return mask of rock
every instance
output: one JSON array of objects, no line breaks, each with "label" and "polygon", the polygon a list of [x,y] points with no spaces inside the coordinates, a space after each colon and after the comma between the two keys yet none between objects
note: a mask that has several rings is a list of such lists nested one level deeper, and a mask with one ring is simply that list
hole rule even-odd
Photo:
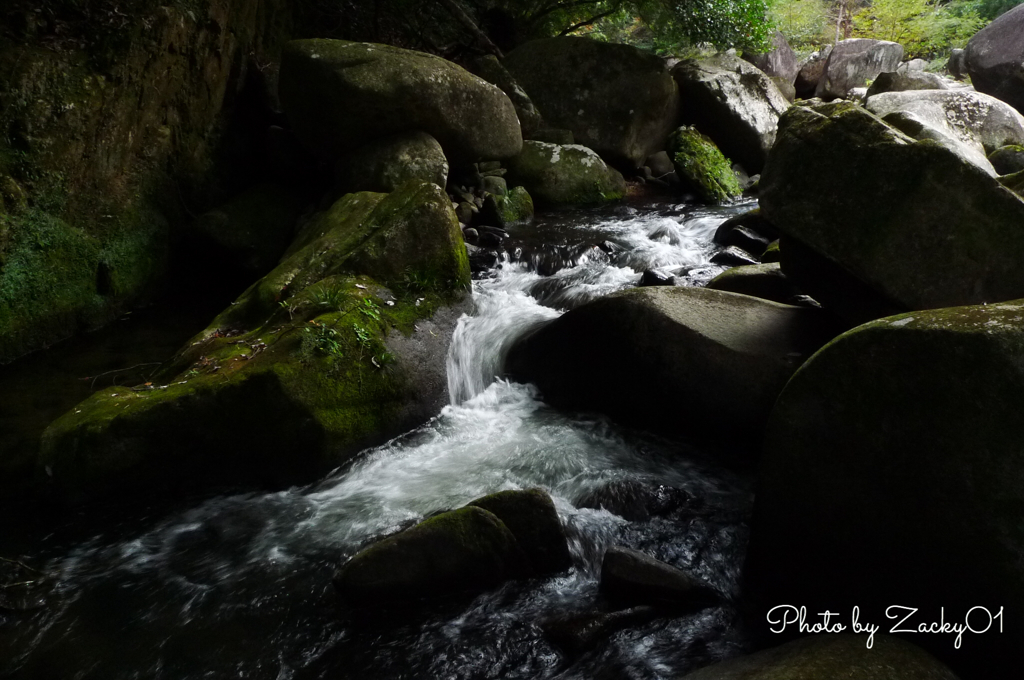
[{"label": "rock", "polygon": [[880,73],[896,71],[904,52],[903,47],[896,42],[859,38],[842,40],[834,46],[826,62],[815,90],[814,96],[827,100],[846,97],[854,88],[865,87],[868,81],[876,78]]},{"label": "rock", "polygon": [[946,667],[930,655],[914,645],[889,635],[875,635],[873,647],[867,648],[864,635],[845,634],[834,635],[813,635],[776,647],[714,664],[683,676],[683,680],[820,680],[840,677],[846,680],[957,680],[956,676]]},{"label": "rock", "polygon": [[736,246],[728,246],[711,257],[711,263],[727,266],[739,266],[755,264],[759,263],[758,258],[752,254]]},{"label": "rock", "polygon": [[788,103],[793,103],[796,98],[796,93],[795,86],[791,83],[781,78],[772,76],[771,79]]},{"label": "rock", "polygon": [[695,437],[725,427],[739,439],[758,436],[773,402],[788,378],[804,359],[832,336],[832,330],[816,310],[799,309],[736,294],[699,288],[647,287],[626,290],[577,307],[514,345],[505,368],[513,378],[536,384],[547,401],[556,407],[600,411],[628,424]]},{"label": "rock", "polygon": [[1024,198],[1024,170],[1016,173],[1000,177],[999,180],[1001,184],[1023,198]]},{"label": "rock", "polygon": [[778,229],[764,218],[760,208],[755,208],[730,218],[721,224],[715,233],[713,240],[720,245],[729,245],[728,240],[730,234],[736,227],[744,227],[758,234],[768,240],[776,240],[779,235]]},{"label": "rock", "polygon": [[528,575],[529,568],[514,535],[497,516],[479,507],[466,507],[440,514],[374,544],[360,552],[342,566],[334,578],[335,588],[343,602],[356,606],[373,607],[394,603],[405,604],[420,600],[494,588],[507,580]]},{"label": "rock", "polygon": [[665,271],[656,269],[647,269],[642,275],[638,286],[671,286],[675,285],[675,276]]},{"label": "rock", "polygon": [[632,522],[646,521],[653,516],[664,516],[678,510],[695,507],[699,502],[686,491],[668,486],[646,484],[633,480],[611,482],[584,495],[575,505],[580,508],[603,509]]},{"label": "rock", "polygon": [[533,141],[526,141],[522,153],[508,162],[508,181],[514,185],[523,185],[538,206],[547,207],[571,205],[601,204],[621,199],[625,193],[625,182],[621,174],[606,165],[593,150],[577,145],[562,146]]},{"label": "rock", "polygon": [[882,73],[878,75],[867,90],[867,97],[886,92],[893,92],[913,90],[948,90],[947,80],[937,74],[914,70]]},{"label": "rock", "polygon": [[710,586],[699,579],[641,552],[617,546],[608,549],[603,559],[599,586],[600,593],[615,603],[629,605],[646,604],[678,607],[688,610],[696,610],[715,605],[722,597]]},{"label": "rock", "polygon": [[747,227],[741,226],[737,226],[726,233],[722,240],[725,246],[734,246],[747,252],[756,257],[760,257],[767,248],[769,240]]},{"label": "rock", "polygon": [[335,166],[337,191],[338,195],[363,191],[389,193],[409,181],[429,182],[437,185],[443,189],[447,183],[449,166],[440,144],[428,133],[413,131],[394,135],[376,140],[343,157]]},{"label": "rock", "polygon": [[421,130],[438,140],[449,162],[455,165],[514,157],[521,151],[522,136],[513,104],[501,90],[448,61],[432,55],[384,45],[333,40],[313,39],[288,42],[282,54],[279,96],[297,135],[310,149],[333,161],[372,140],[402,132]]},{"label": "rock", "polygon": [[[494,55],[486,55],[477,59],[473,64],[475,73],[484,80],[498,87],[508,96],[514,107],[520,122],[524,138],[528,138],[531,133],[542,129],[546,127],[544,120],[531,99],[505,67]],[[565,143],[572,144],[572,140]]]},{"label": "rock", "polygon": [[544,142],[561,145],[571,145],[575,143],[574,135],[571,130],[561,129],[547,128],[533,131],[526,139],[536,141]]},{"label": "rock", "polygon": [[953,49],[948,60],[946,67],[947,71],[957,80],[963,80],[967,73],[965,54],[965,50],[961,49]]},{"label": "rock", "polygon": [[484,176],[481,181],[480,188],[484,194],[491,194],[495,196],[504,196],[508,191],[506,180],[502,177],[498,176]]},{"label": "rock", "polygon": [[683,126],[672,133],[668,143],[669,153],[678,176],[684,186],[696,192],[702,200],[712,203],[721,203],[742,193],[740,185],[728,159],[724,157],[711,140],[693,128]]},{"label": "rock", "polygon": [[645,165],[650,168],[653,177],[659,178],[674,172],[675,168],[667,151],[660,151],[646,158]]},{"label": "rock", "polygon": [[719,290],[742,294],[785,304],[792,304],[791,300],[802,293],[783,273],[778,262],[774,263],[739,266],[722,273],[710,281],[706,287],[715,290]]},{"label": "rock", "polygon": [[498,259],[498,254],[491,250],[467,244],[467,251],[471,272],[475,274],[485,272],[497,265]]},{"label": "rock", "polygon": [[761,262],[766,264],[780,261],[781,257],[780,240],[776,239],[770,243],[765,251],[760,258]]},{"label": "rock", "polygon": [[590,650],[616,632],[648,623],[664,615],[663,611],[651,606],[639,606],[611,612],[596,612],[557,618],[543,622],[541,626],[547,638],[560,648],[572,655],[578,655]]},{"label": "rock", "polygon": [[609,162],[627,168],[639,168],[648,155],[663,148],[665,139],[676,124],[679,102],[677,88],[662,59],[628,45],[605,42],[579,37],[562,37],[531,41],[523,44],[505,56],[504,65],[526,91],[550,125],[571,130],[576,142],[594,150]]},{"label": "rock", "polygon": [[[761,180],[760,206],[768,221],[905,310],[999,301],[1024,296],[1024,272],[1017,263],[1024,261],[1024,201],[980,169],[933,142],[916,142],[858,106],[846,102],[791,109],[781,120],[779,137]],[[819,293],[798,276],[790,276],[805,292],[825,304]],[[783,271],[790,275],[786,262],[787,246],[783,241]]]},{"label": "rock", "polygon": [[977,92],[928,90],[924,91],[889,92],[869,97],[865,108],[917,140],[929,139],[949,149],[964,159],[976,165],[992,176],[997,175],[986,155],[1002,146],[1024,144],[1024,116],[1008,105],[992,97]]},{"label": "rock", "polygon": [[204,248],[213,248],[222,253],[227,263],[257,274],[264,274],[275,265],[293,238],[296,220],[305,203],[303,195],[294,189],[277,183],[263,183],[250,188],[219,207],[202,215],[195,223],[194,230]]},{"label": "rock", "polygon": [[1008,175],[1024,170],[1024,145],[1008,145],[995,150],[988,158],[994,169],[1000,175]]},{"label": "rock", "polygon": [[770,77],[777,78],[791,86],[794,84],[801,68],[795,53],[782,33],[777,30],[771,40],[772,48],[769,52],[753,54],[747,59],[756,67]]},{"label": "rock", "polygon": [[[766,433],[746,576],[760,603],[796,602],[815,612],[826,602],[833,611],[860,605],[865,620],[884,620],[884,609],[896,603],[911,604],[930,618],[945,606],[946,621],[961,620],[969,608],[981,605],[1010,612],[1024,609],[1024,530],[1020,510],[1024,505],[1024,454],[1019,444],[1019,415],[1024,405],[1024,300],[1005,303],[912,312],[867,323],[837,338],[802,367],[779,396]],[[1019,646],[1008,643],[1024,631],[1022,621],[1006,619],[1005,635],[975,635],[957,651],[944,636],[920,636],[920,643],[967,677],[1007,677],[1019,668]],[[975,618],[975,629],[982,629],[986,616]]]},{"label": "rock", "polygon": [[926,59],[916,58],[911,60],[901,63],[897,69],[897,72],[904,73],[924,72],[929,63]]},{"label": "rock", "polygon": [[455,209],[458,221],[462,224],[471,224],[473,220],[473,217],[476,212],[475,206],[471,203],[466,201],[461,201]]},{"label": "rock", "polygon": [[488,221],[502,227],[531,220],[534,214],[534,206],[530,194],[522,187],[515,187],[505,195],[488,194],[485,198],[484,206],[480,213],[482,221]]},{"label": "rock", "polygon": [[503,491],[472,501],[469,506],[481,508],[494,514],[513,534],[536,575],[547,575],[564,571],[573,566],[565,533],[551,498],[547,493],[539,489],[521,491]]},{"label": "rock", "polygon": [[1018,6],[1005,12],[973,36],[965,48],[964,61],[972,83],[979,92],[991,95],[1011,105],[1024,114],[1024,6]]},{"label": "rock", "polygon": [[672,74],[679,86],[683,122],[693,125],[711,138],[728,157],[739,163],[750,173],[759,173],[774,142],[779,116],[791,106],[769,77],[760,72],[756,67],[736,57],[718,55],[704,60],[685,60],[674,66]]},{"label": "rock", "polygon": [[449,199],[436,184],[410,183],[389,194],[348,194],[303,229],[279,265],[252,286],[189,343],[145,387],[113,387],[97,392],[50,425],[44,434],[37,468],[60,498],[74,500],[135,495],[151,496],[220,484],[258,483],[276,488],[311,481],[363,449],[389,439],[433,417],[448,400],[444,356],[470,281],[466,249]]},{"label": "rock", "polygon": [[795,92],[798,97],[806,99],[815,96],[815,92],[824,72],[825,66],[833,46],[826,46],[819,51],[812,53],[800,66],[800,70],[794,83]]}]

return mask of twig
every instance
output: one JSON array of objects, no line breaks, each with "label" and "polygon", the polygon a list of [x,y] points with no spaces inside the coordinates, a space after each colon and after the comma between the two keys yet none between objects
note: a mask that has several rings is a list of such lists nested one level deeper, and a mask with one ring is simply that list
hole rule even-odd
[{"label": "twig", "polygon": [[130,371],[145,366],[160,366],[163,362],[149,362],[145,363],[141,363],[130,367],[108,371],[93,377],[84,377],[79,380],[93,380],[90,386],[90,390],[95,390],[95,383],[98,378],[108,375]]},{"label": "twig", "polygon": [[4,557],[0,556],[0,561],[16,565],[24,569],[41,575],[45,575],[45,573],[39,570],[29,566],[19,560]]}]

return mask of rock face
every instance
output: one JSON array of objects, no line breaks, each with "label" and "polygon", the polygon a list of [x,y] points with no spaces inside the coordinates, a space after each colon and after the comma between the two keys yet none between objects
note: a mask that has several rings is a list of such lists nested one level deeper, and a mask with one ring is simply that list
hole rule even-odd
[{"label": "rock face", "polygon": [[974,86],[978,91],[997,97],[1024,113],[1024,6],[1018,6],[1004,13],[969,40],[964,56],[965,65]]},{"label": "rock face", "polygon": [[[1024,459],[1017,425],[1024,402],[1024,300],[1015,302],[907,313],[871,322],[840,336],[808,361],[786,386],[773,411],[766,435],[747,566],[747,581],[762,603],[798,602],[815,611],[861,605],[865,620],[883,619],[885,606],[910,603],[933,616],[944,605],[948,621],[979,605],[1019,612],[1024,605],[1024,526],[1022,522]],[[1024,623],[1006,617],[1005,635],[975,635],[959,651],[937,636],[919,636],[921,643],[967,677],[1002,677],[1019,667],[1019,648],[1006,642],[1024,634]],[[986,617],[980,614],[973,625],[982,629]]]},{"label": "rock face", "polygon": [[753,64],[760,70],[770,77],[778,78],[793,85],[801,68],[795,53],[784,36],[780,31],[776,31],[772,39],[772,48],[769,52],[752,55],[749,60]]},{"label": "rock face", "polygon": [[[904,309],[919,309],[1006,300],[1024,296],[1024,274],[1017,263],[1024,261],[1024,201],[987,174],[936,143],[916,142],[853,103],[836,103],[812,107],[794,107],[781,120],[779,137],[760,181],[760,202],[764,216],[787,236],[801,243]],[[811,296],[823,302],[811,283],[794,275],[793,280]],[[787,274],[787,245],[784,238],[782,267]]]},{"label": "rock face", "polygon": [[824,72],[825,66],[833,46],[827,46],[813,53],[800,65],[800,69],[794,84],[796,95],[802,98],[809,98],[813,97]]},{"label": "rock face", "polygon": [[511,101],[501,90],[448,61],[432,55],[384,45],[331,40],[314,39],[293,41],[284,46],[280,78],[280,99],[300,139],[313,151],[333,161],[370,141],[397,133],[418,130],[428,133],[439,142],[451,164],[466,164],[482,160],[502,160],[520,153],[522,142],[520,125]]},{"label": "rock face", "polygon": [[353,193],[363,191],[389,193],[410,181],[430,182],[444,189],[447,182],[449,166],[440,144],[429,134],[417,131],[398,134],[377,140],[348,154],[335,165],[338,193]]},{"label": "rock face", "polygon": [[599,588],[601,593],[610,600],[621,605],[652,604],[694,610],[713,605],[721,599],[719,594],[707,584],[683,571],[641,552],[623,547],[611,547],[603,558]]},{"label": "rock face", "polygon": [[593,149],[609,162],[629,168],[639,168],[649,154],[661,150],[667,136],[677,123],[679,100],[677,88],[662,59],[627,45],[609,43],[578,37],[562,37],[527,42],[506,55],[504,65],[534,102],[549,125],[571,130],[577,143]]},{"label": "rock face", "polygon": [[889,635],[876,635],[873,647],[868,649],[863,635],[840,634],[836,635],[814,635],[750,655],[718,663],[686,675],[682,680],[819,680],[842,677],[846,680],[957,680],[956,676],[946,667],[930,655],[914,645]]},{"label": "rock face", "polygon": [[410,183],[389,195],[363,193],[347,195],[302,230],[278,266],[252,286],[186,346],[148,386],[99,391],[49,426],[44,434],[38,469],[60,495],[71,500],[116,494],[152,494],[220,483],[248,481],[278,487],[311,479],[357,451],[405,431],[434,416],[448,400],[444,360],[446,342],[462,309],[445,306],[460,301],[470,279],[466,252],[450,200],[436,184]]},{"label": "rock face", "polygon": [[870,39],[847,39],[836,44],[829,55],[815,90],[815,96],[828,100],[845,97],[855,88],[865,87],[868,81],[875,78],[882,73],[896,71],[902,59],[903,47],[897,43]]},{"label": "rock face", "polygon": [[626,189],[625,181],[619,172],[607,166],[597,153],[586,147],[578,145],[558,145],[526,140],[521,154],[509,161],[507,178],[510,183],[523,186],[536,204],[543,207],[605,203],[623,198]]},{"label": "rock face", "polygon": [[529,138],[530,134],[545,127],[545,123],[540,113],[527,94],[499,60],[493,55],[486,55],[474,61],[474,69],[477,75],[500,88],[507,95],[514,106],[519,119],[524,137]]},{"label": "rock face", "polygon": [[914,90],[950,90],[947,80],[937,74],[916,70],[901,70],[897,72],[880,73],[867,90],[868,97],[881,93]]},{"label": "rock face", "polygon": [[867,100],[866,108],[915,139],[931,139],[994,176],[996,172],[987,158],[988,154],[1003,146],[1024,144],[1024,117],[1010,106],[997,99],[975,91],[918,91],[889,92],[872,96]]},{"label": "rock face", "polygon": [[574,309],[518,343],[510,353],[506,371],[515,378],[535,383],[554,406],[601,411],[630,424],[668,432],[697,434],[696,427],[708,432],[724,427],[737,436],[759,436],[767,415],[783,385],[804,359],[833,335],[816,310],[802,309],[730,293],[697,288],[647,287],[617,293]]},{"label": "rock face", "polygon": [[774,142],[779,117],[789,108],[790,104],[771,80],[754,66],[733,55],[723,54],[703,60],[684,60],[673,68],[672,74],[679,86],[683,121],[694,126],[709,136],[730,159],[741,164],[748,173],[759,173]]},{"label": "rock face", "polygon": [[676,130],[670,137],[668,143],[669,154],[678,176],[686,188],[695,191],[702,200],[712,203],[719,203],[740,195],[742,190],[729,162],[711,140],[693,128],[684,126]]}]

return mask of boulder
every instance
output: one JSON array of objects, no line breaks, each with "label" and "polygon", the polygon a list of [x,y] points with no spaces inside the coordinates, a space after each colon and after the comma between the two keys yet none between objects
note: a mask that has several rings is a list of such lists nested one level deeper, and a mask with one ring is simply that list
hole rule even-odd
[{"label": "boulder", "polygon": [[535,131],[542,130],[546,125],[540,113],[528,95],[500,61],[493,55],[486,55],[477,59],[473,64],[475,73],[484,80],[500,88],[509,98],[515,108],[525,138]]},{"label": "boulder", "polygon": [[1009,145],[997,149],[991,153],[988,159],[996,172],[1000,175],[1007,175],[1016,173],[1024,170],[1024,145]]},{"label": "boulder", "polygon": [[647,521],[653,516],[663,516],[682,509],[691,509],[699,505],[699,501],[685,490],[667,486],[644,483],[636,480],[621,480],[608,483],[586,494],[575,503],[577,508],[603,509],[631,522]]},{"label": "boulder", "polygon": [[904,73],[923,72],[927,67],[929,63],[927,60],[920,58],[916,58],[902,63],[897,67],[897,72]]},{"label": "boulder", "polygon": [[929,90],[923,91],[888,92],[870,97],[867,101],[866,108],[915,139],[935,141],[993,176],[997,174],[987,158],[988,153],[1007,145],[1024,143],[1024,117],[1009,105],[985,94],[969,91],[952,91]]},{"label": "boulder", "polygon": [[449,166],[440,144],[426,132],[414,131],[394,135],[376,140],[343,157],[335,166],[338,195],[365,191],[390,193],[409,181],[429,182],[444,188],[447,182]]},{"label": "boulder", "polygon": [[770,263],[735,267],[719,275],[710,281],[706,287],[710,289],[738,293],[785,304],[791,304],[792,299],[802,293],[783,273],[779,263]]},{"label": "boulder", "polygon": [[966,65],[965,50],[957,48],[952,50],[946,65],[946,70],[958,81],[963,80],[967,73]]},{"label": "boulder", "polygon": [[722,223],[715,232],[713,240],[720,245],[732,245],[729,241],[731,232],[738,227],[743,227],[756,233],[768,240],[776,240],[779,235],[779,230],[765,219],[759,207],[734,216]]},{"label": "boulder", "polygon": [[523,186],[538,206],[545,207],[594,204],[601,204],[621,199],[625,194],[625,180],[619,172],[607,166],[597,153],[586,147],[578,145],[557,145],[534,141],[526,141],[523,145],[522,153],[508,162],[508,182]]},{"label": "boulder", "polygon": [[615,633],[622,630],[641,626],[667,614],[664,610],[651,606],[638,606],[620,610],[604,612],[591,612],[558,617],[542,622],[541,625],[546,637],[563,650],[573,655],[578,655],[590,650]]},{"label": "boulder", "polygon": [[946,79],[936,74],[917,70],[909,71],[901,71],[880,73],[868,88],[866,93],[868,97],[881,93],[914,90],[946,90],[950,89]]},{"label": "boulder", "polygon": [[682,61],[673,68],[672,74],[679,86],[683,122],[693,125],[712,139],[726,155],[750,173],[759,173],[774,142],[779,116],[791,106],[769,77],[744,60],[727,54],[721,54],[707,59]]},{"label": "boulder", "polygon": [[715,254],[711,259],[711,263],[729,267],[758,264],[759,260],[756,256],[740,247],[731,244]]},{"label": "boulder", "polygon": [[534,206],[532,198],[525,188],[520,186],[512,189],[504,195],[489,194],[485,195],[484,205],[480,213],[482,221],[501,227],[505,227],[512,224],[530,221],[534,214]]},{"label": "boulder", "polygon": [[191,341],[146,386],[108,388],[94,394],[49,426],[43,435],[38,470],[60,497],[75,500],[115,495],[177,493],[188,489],[226,483],[260,483],[274,488],[310,481],[364,448],[387,440],[433,417],[448,401],[444,355],[470,281],[467,255],[450,200],[436,184],[410,183],[389,194],[348,194],[304,228],[278,266],[254,284]]},{"label": "boulder", "polygon": [[[1024,296],[1024,272],[1018,264],[1024,260],[1024,201],[979,168],[932,141],[916,142],[853,103],[842,102],[811,107],[794,107],[782,118],[778,139],[761,179],[760,205],[768,222],[905,310],[1007,300]],[[795,276],[793,281],[823,305],[817,291]],[[789,276],[784,240],[782,267]]]},{"label": "boulder", "polygon": [[988,94],[1008,103],[1024,114],[1024,6],[1017,6],[998,17],[972,37],[965,49],[964,62],[972,83],[978,91]]},{"label": "boulder", "polygon": [[599,586],[600,593],[618,606],[649,605],[669,606],[688,610],[696,610],[713,605],[721,600],[721,596],[711,586],[681,570],[636,550],[616,546],[608,549],[603,558]]},{"label": "boulder", "polygon": [[741,295],[698,288],[670,287],[643,287],[615,293],[572,310],[515,344],[505,365],[509,376],[536,384],[548,402],[558,407],[600,411],[628,424],[689,436],[711,435],[725,429],[738,437],[757,438],[778,393],[801,362],[834,334],[819,310],[800,309]]},{"label": "boulder", "polygon": [[[987,606],[992,614],[1005,607],[1005,632],[965,637],[962,649],[954,649],[950,636],[916,635],[917,641],[967,677],[1003,678],[1019,670],[1019,646],[1010,642],[1024,636],[1024,622],[1008,613],[1024,609],[1024,524],[1021,520],[1024,503],[1024,451],[1020,446],[1020,414],[1024,404],[1024,299],[1013,302],[912,312],[869,322],[839,337],[810,359],[794,376],[779,398],[767,427],[745,578],[761,604],[798,603],[815,612],[861,606],[864,620],[885,621],[884,608],[897,604],[921,608],[915,623],[935,620],[944,606],[946,621],[962,621],[970,607]],[[979,612],[973,627],[983,629],[988,618]]]},{"label": "boulder", "polygon": [[279,85],[282,104],[299,138],[313,151],[332,161],[374,140],[401,132],[420,130],[433,136],[440,144],[449,162],[457,166],[478,161],[510,158],[521,151],[522,138],[517,114],[510,99],[498,88],[441,57],[385,45],[321,39],[289,41],[283,51]]},{"label": "boulder", "polygon": [[748,227],[742,226],[736,226],[727,232],[722,240],[723,245],[730,246],[735,246],[748,252],[756,257],[760,257],[767,248],[770,242],[766,237],[762,236]]},{"label": "boulder", "polygon": [[710,203],[721,203],[742,194],[742,189],[729,161],[710,139],[693,128],[684,126],[673,132],[668,141],[668,150],[678,177],[686,188],[695,192],[701,199]]},{"label": "boulder", "polygon": [[795,53],[784,36],[780,31],[776,31],[771,41],[772,49],[765,53],[758,53],[745,57],[760,70],[770,77],[778,78],[792,86],[795,82],[801,68]]},{"label": "boulder", "polygon": [[827,46],[813,53],[800,64],[800,69],[794,84],[796,95],[801,98],[807,99],[815,96],[815,92],[824,72],[825,66],[833,46]]},{"label": "boulder", "polygon": [[579,37],[560,37],[527,42],[506,55],[504,65],[529,95],[547,122],[552,126],[571,130],[577,143],[595,150],[610,163],[627,168],[639,168],[648,155],[663,148],[666,137],[676,125],[679,103],[677,87],[661,58],[628,45],[605,42]]},{"label": "boulder", "polygon": [[895,71],[901,62],[904,50],[898,43],[886,41],[860,38],[842,40],[834,46],[826,62],[815,90],[815,96],[827,100],[846,97],[854,88],[864,87],[881,73]]},{"label": "boulder", "polygon": [[366,607],[376,607],[389,604],[408,604],[420,600],[481,591],[496,587],[508,579],[528,575],[529,569],[515,537],[502,521],[492,513],[477,507],[466,507],[438,515],[376,543],[358,553],[342,566],[333,579],[338,596],[347,604]]},{"label": "boulder", "polygon": [[866,636],[846,633],[834,635],[813,635],[773,648],[714,664],[683,676],[683,680],[824,680],[828,678],[842,678],[846,680],[957,680],[956,676],[944,665],[926,652],[912,644],[889,635],[876,635],[872,647],[868,648],[865,641]]},{"label": "boulder", "polygon": [[534,574],[543,575],[561,572],[573,566],[565,533],[551,498],[547,493],[539,489],[501,491],[473,501],[468,506],[481,508],[494,514],[511,532],[528,560]]}]

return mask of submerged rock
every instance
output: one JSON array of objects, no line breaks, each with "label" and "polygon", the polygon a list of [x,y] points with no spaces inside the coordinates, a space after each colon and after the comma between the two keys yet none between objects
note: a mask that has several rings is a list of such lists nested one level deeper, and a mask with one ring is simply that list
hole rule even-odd
[{"label": "submerged rock", "polygon": [[717,604],[722,598],[711,586],[683,571],[636,550],[617,546],[609,549],[603,558],[599,588],[600,592],[611,601],[627,605],[645,604],[666,606],[688,610],[696,610]]},{"label": "submerged rock", "polygon": [[631,168],[639,168],[648,155],[661,149],[667,136],[676,124],[679,104],[678,90],[662,59],[631,46],[577,37],[561,37],[530,41],[518,47],[506,56],[504,65],[526,91],[548,123],[554,127],[572,130],[575,142],[594,150],[611,163]]},{"label": "submerged rock", "polygon": [[902,59],[904,51],[902,46],[894,42],[862,38],[853,38],[838,42],[831,50],[815,89],[814,96],[827,100],[846,97],[856,88],[866,87],[868,81],[883,73],[896,71]]},{"label": "submerged rock", "polygon": [[1019,6],[1007,11],[973,36],[967,45],[964,55],[964,63],[974,86],[978,91],[988,94],[1008,103],[1024,114],[1024,6]]},{"label": "submerged rock", "polygon": [[366,191],[390,193],[409,181],[431,182],[444,189],[447,183],[449,166],[440,144],[429,134],[419,131],[411,131],[375,140],[340,159],[335,166],[338,194]]},{"label": "submerged rock", "polygon": [[516,185],[522,185],[537,205],[544,207],[596,204],[602,204],[621,199],[625,194],[625,180],[619,172],[610,167],[593,151],[584,146],[574,145],[562,146],[534,141],[525,141],[521,154],[508,162],[508,181]]},{"label": "submerged rock", "polygon": [[602,509],[617,515],[629,521],[646,521],[652,516],[663,516],[682,509],[691,509],[697,506],[699,501],[686,491],[668,486],[648,484],[634,480],[625,480],[606,484],[583,496],[575,505],[580,508]]},{"label": "submerged rock", "polygon": [[668,144],[668,150],[677,174],[684,186],[693,190],[706,202],[719,203],[740,195],[742,190],[730,162],[714,144],[711,140],[692,127],[681,127],[671,134]]},{"label": "submerged rock", "polygon": [[639,606],[610,612],[595,612],[555,618],[541,623],[545,636],[556,645],[570,654],[579,655],[593,648],[616,632],[648,623],[667,614],[664,610],[651,606]]},{"label": "submerged rock", "polygon": [[434,55],[379,44],[317,39],[291,41],[285,47],[281,61],[280,88],[281,101],[298,136],[312,151],[333,160],[376,139],[402,132],[420,130],[433,136],[440,144],[449,162],[456,165],[509,158],[520,152],[523,138],[513,104],[500,89],[450,62]]}]

